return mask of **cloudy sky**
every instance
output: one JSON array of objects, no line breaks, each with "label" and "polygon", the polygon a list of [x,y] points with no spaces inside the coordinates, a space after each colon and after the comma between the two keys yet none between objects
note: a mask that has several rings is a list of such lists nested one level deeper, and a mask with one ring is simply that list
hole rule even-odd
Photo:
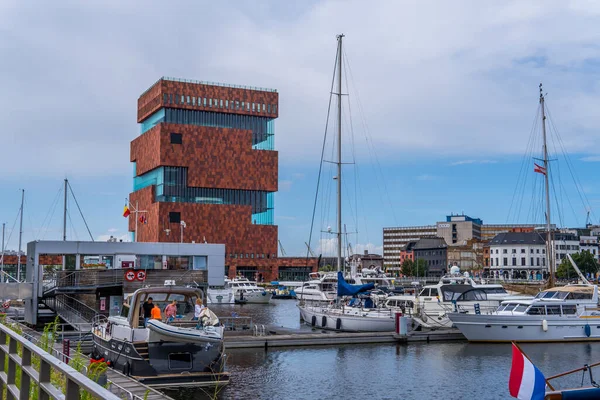
[{"label": "cloudy sky", "polygon": [[[17,248],[19,189],[26,189],[24,240],[61,238],[61,206],[57,196],[64,177],[68,177],[95,239],[126,235],[126,221],[121,216],[123,203],[133,184],[128,143],[140,133],[136,120],[136,98],[162,76],[168,76],[276,88],[280,94],[280,117],[276,124],[276,146],[280,156],[280,190],[276,198],[276,220],[286,254],[301,254],[308,237],[338,33],[344,32],[353,130],[346,113],[345,132],[354,139],[360,186],[348,182],[349,191],[360,196],[345,203],[349,232],[360,232],[349,239],[357,250],[367,247],[380,251],[383,226],[431,224],[452,212],[464,212],[490,223],[540,222],[538,182],[533,175],[530,157],[522,169],[538,104],[538,83],[543,82],[553,122],[561,139],[553,143],[568,150],[571,164],[556,155],[556,220],[563,226],[583,225],[589,208],[593,220],[598,223],[600,199],[597,174],[600,158],[599,110],[600,4],[592,1],[374,1],[319,1],[287,2],[277,1],[235,2],[81,1],[29,2],[6,0],[0,2],[0,194],[0,222],[6,222],[10,248]],[[328,238],[319,232],[334,223],[330,209],[319,207],[312,246],[328,248]],[[69,216],[69,238],[90,238],[74,206]],[[571,171],[577,177],[579,190],[572,184]],[[348,175],[354,179],[354,166]]]}]

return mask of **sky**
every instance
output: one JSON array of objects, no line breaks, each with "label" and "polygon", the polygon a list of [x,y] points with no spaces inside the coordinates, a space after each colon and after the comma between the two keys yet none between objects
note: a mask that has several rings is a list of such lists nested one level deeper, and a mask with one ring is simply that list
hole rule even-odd
[{"label": "sky", "polygon": [[[550,150],[564,147],[569,158],[563,160],[560,150],[551,164],[555,179],[553,221],[562,226],[584,226],[588,210],[592,221],[598,224],[600,200],[597,172],[600,161],[600,79],[600,4],[593,1],[378,1],[367,4],[363,1],[194,1],[170,2],[148,1],[0,1],[0,222],[6,222],[9,250],[18,247],[20,189],[25,189],[23,241],[62,238],[62,200],[59,190],[67,177],[95,240],[106,240],[110,235],[128,239],[126,221],[121,215],[125,199],[132,188],[132,166],[129,160],[129,142],[140,134],[136,116],[137,97],[162,76],[275,88],[281,97],[274,144],[279,152],[279,187],[274,211],[284,254],[305,255],[309,235],[338,34],[344,33],[346,102],[343,126],[344,160],[357,164],[344,166],[344,220],[353,250],[382,251],[382,227],[433,224],[451,213],[464,213],[491,223],[541,223],[541,176],[534,176],[531,156],[540,151],[539,135],[532,153],[530,140],[533,122],[538,110],[538,83],[542,82],[557,139],[549,144]],[[326,163],[311,242],[314,252],[329,253],[332,242],[326,227],[335,225],[331,165]],[[68,239],[87,240],[89,236],[73,200],[69,200]],[[329,140],[326,155],[334,143]]]}]

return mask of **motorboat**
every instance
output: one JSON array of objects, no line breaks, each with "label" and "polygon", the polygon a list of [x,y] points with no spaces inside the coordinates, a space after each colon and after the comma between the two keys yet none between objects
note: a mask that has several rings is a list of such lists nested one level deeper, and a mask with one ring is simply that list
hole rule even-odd
[{"label": "motorboat", "polygon": [[231,287],[223,286],[209,286],[207,293],[207,304],[234,304],[234,295]]},{"label": "motorboat", "polygon": [[294,290],[297,298],[299,300],[315,302],[330,302],[336,299],[337,276],[332,273],[326,273],[314,272],[309,274],[310,280]]},{"label": "motorboat", "polygon": [[267,292],[265,289],[258,287],[254,281],[251,281],[244,277],[240,276],[230,279],[225,279],[225,287],[231,289],[235,303],[243,304],[244,303],[252,303],[265,304],[269,303],[272,297],[272,293]]},{"label": "motorboat", "polygon": [[533,296],[520,296],[512,295],[499,284],[476,283],[467,273],[461,274],[458,267],[452,267],[450,274],[442,276],[437,284],[424,286],[416,295],[399,295],[389,296],[386,301],[386,307],[403,311],[410,309],[415,320],[422,326],[429,329],[446,328],[451,328],[453,324],[446,314],[450,312],[475,313],[475,309],[487,311],[495,310],[504,299],[531,299]]},{"label": "motorboat", "polygon": [[[97,316],[92,323],[92,338],[93,342],[92,357],[96,359],[104,358],[114,368],[152,387],[165,388],[223,385],[228,383],[229,373],[225,371],[225,359],[223,341],[224,329],[216,315],[205,307],[200,322],[193,320],[195,300],[204,298],[202,290],[198,288],[168,285],[160,287],[153,287],[138,289],[125,302],[120,316]],[[145,325],[141,305],[151,297],[157,306],[162,309],[173,300],[177,301],[176,319],[169,323],[156,319],[148,320]]]},{"label": "motorboat", "polygon": [[598,304],[598,286],[588,284],[573,284],[562,287],[556,287],[542,291],[531,300],[520,300],[516,299],[503,301],[495,311],[488,313],[467,313],[461,312],[449,313],[448,317],[469,341],[478,342],[555,342],[578,341],[595,341],[600,340],[600,308]]}]

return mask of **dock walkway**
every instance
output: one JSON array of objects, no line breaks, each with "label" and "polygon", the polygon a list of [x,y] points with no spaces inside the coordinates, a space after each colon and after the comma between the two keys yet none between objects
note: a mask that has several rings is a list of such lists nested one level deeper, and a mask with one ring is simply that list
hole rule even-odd
[{"label": "dock walkway", "polygon": [[134,400],[138,398],[148,400],[173,400],[172,398],[160,392],[145,385],[130,377],[124,375],[110,368],[107,371],[107,375],[108,379],[111,384],[110,390],[114,393],[120,390],[131,394],[131,396]]}]

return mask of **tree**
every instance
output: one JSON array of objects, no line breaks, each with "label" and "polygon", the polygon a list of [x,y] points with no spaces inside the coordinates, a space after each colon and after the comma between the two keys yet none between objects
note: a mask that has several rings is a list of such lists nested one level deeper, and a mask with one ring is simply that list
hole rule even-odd
[{"label": "tree", "polygon": [[428,265],[426,261],[422,259],[418,259],[414,261],[409,259],[405,259],[400,268],[401,268],[401,273],[405,276],[412,276],[410,277],[419,276],[425,276],[428,270]]},{"label": "tree", "polygon": [[[588,250],[577,253],[571,255],[581,272],[585,275],[591,274],[589,275],[595,276],[599,269],[599,265],[594,256]],[[566,256],[561,262],[557,269],[556,274],[558,278],[567,279],[574,277],[578,277],[573,267]]]},{"label": "tree", "polygon": [[405,259],[401,265],[400,268],[402,275],[407,276],[413,276],[413,268],[414,264],[412,260],[408,259]]}]

